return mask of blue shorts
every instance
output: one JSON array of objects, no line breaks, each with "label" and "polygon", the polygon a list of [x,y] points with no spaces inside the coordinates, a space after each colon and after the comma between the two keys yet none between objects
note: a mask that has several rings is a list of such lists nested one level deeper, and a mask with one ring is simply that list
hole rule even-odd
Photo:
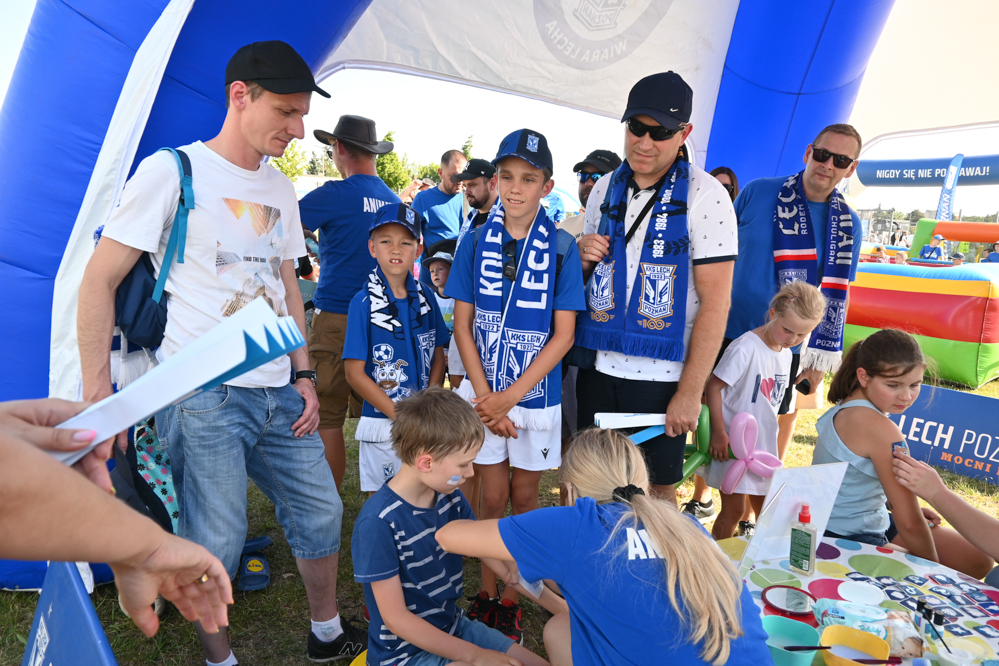
[{"label": "blue shorts", "polygon": [[[505,654],[514,643],[512,639],[476,620],[470,620],[463,614],[453,635],[484,649],[497,651]],[[407,662],[407,666],[446,666],[454,661],[424,651],[415,655]]]},{"label": "blue shorts", "polygon": [[318,433],[296,439],[291,426],[303,413],[304,399],[291,384],[274,388],[251,388],[223,385],[197,395],[155,416],[156,433],[170,456],[179,509],[178,535],[204,546],[224,564],[231,578],[236,575],[247,532],[247,479],[251,479],[272,502],[295,558],[316,559],[339,552],[342,506]]}]

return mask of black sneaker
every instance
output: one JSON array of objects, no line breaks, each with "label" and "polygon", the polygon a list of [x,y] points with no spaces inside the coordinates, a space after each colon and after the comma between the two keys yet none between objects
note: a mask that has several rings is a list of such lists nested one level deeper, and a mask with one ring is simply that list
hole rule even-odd
[{"label": "black sneaker", "polygon": [[322,642],[311,630],[307,639],[308,652],[308,659],[313,662],[322,663],[343,659],[352,659],[358,655],[367,648],[368,638],[368,630],[355,627],[345,618],[341,618],[343,633],[331,642]]},{"label": "black sneaker", "polygon": [[500,603],[496,604],[495,610],[496,620],[496,629],[519,645],[523,645],[522,615],[520,606],[509,600],[504,600]]},{"label": "black sneaker", "polygon": [[753,536],[756,527],[755,523],[748,521],[739,521],[738,525],[737,534],[739,536],[743,536],[749,538]]},{"label": "black sneaker", "polygon": [[466,612],[466,616],[471,620],[476,620],[492,628],[496,628],[497,619],[496,614],[496,608],[499,604],[498,599],[491,599],[486,591],[480,591],[478,595],[468,598],[470,603]]},{"label": "black sneaker", "polygon": [[707,503],[702,503],[696,500],[690,500],[682,505],[682,512],[692,515],[700,521],[703,521],[716,515],[716,510],[712,499]]}]

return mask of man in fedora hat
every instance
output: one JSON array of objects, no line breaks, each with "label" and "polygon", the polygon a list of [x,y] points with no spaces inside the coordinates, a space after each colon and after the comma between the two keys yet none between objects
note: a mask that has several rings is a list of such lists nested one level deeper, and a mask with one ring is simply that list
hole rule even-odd
[{"label": "man in fedora hat", "polygon": [[359,416],[361,400],[347,382],[342,357],[344,347],[348,309],[353,296],[365,286],[368,274],[374,269],[375,260],[368,251],[368,231],[379,208],[387,204],[402,202],[376,174],[376,156],[393,151],[393,143],[378,140],[374,121],[356,115],[342,115],[332,133],[315,129],[315,138],[328,146],[328,153],[344,180],[331,180],[303,197],[299,203],[303,225],[312,231],[319,230],[319,247],[322,270],[313,301],[316,307],[309,331],[311,365],[317,376],[316,386],[319,400],[319,432],[338,489],[342,484],[346,462],[343,426],[348,410]]},{"label": "man in fedora hat", "polygon": [[[367,646],[366,631],[341,619],[335,602],[342,508],[318,435],[319,409],[307,346],[271,361],[155,415],[156,434],[168,445],[180,512],[178,535],[204,546],[223,563],[232,579],[239,569],[250,572],[250,559],[240,560],[247,534],[247,483],[250,478],[274,504],[306,589],[312,620],[306,648],[312,661],[353,658]],[[190,160],[196,206],[189,213],[184,261],[173,263],[165,286],[169,307],[163,340],[156,353],[161,362],[191,344],[239,308],[261,295],[278,315],[290,315],[305,333],[305,315],[295,273],[295,259],[306,254],[294,185],[277,170],[261,163],[265,156],[280,157],[293,139],[302,139],[313,91],[328,97],[316,84],[308,64],[288,43],[267,40],[242,47],[232,57],[225,70],[226,116],[217,137],[181,147]],[[145,251],[157,272],[162,265],[181,191],[177,162],[171,153],[162,150],[144,159],[122,191],[119,204],[112,213],[82,280],[77,324],[84,399],[95,402],[111,394],[110,358],[117,291],[122,281]],[[211,634],[198,624],[197,629],[209,666],[232,666],[239,663],[229,647],[226,627]]]}]

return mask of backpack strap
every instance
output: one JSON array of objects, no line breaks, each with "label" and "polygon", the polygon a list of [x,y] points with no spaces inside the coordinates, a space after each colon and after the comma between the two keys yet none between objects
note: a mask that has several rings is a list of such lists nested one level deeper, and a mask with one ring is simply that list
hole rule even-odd
[{"label": "backpack strap", "polygon": [[189,211],[194,209],[195,205],[193,186],[192,167],[188,156],[183,151],[170,148],[161,148],[172,153],[176,160],[180,177],[180,192],[178,205],[172,229],[165,252],[163,263],[152,296],[153,300],[159,304],[175,253],[178,263],[184,263],[184,254],[186,245],[187,223]]}]

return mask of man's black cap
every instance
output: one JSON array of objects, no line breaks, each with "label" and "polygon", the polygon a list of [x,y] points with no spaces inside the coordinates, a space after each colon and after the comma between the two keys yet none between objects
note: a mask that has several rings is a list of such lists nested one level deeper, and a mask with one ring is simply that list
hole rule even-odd
[{"label": "man's black cap", "polygon": [[232,56],[226,68],[226,86],[235,81],[253,81],[269,92],[277,94],[290,94],[302,92],[316,92],[329,99],[330,94],[319,88],[307,63],[289,44],[276,40],[256,42],[242,47]]},{"label": "man's black cap", "polygon": [[451,176],[450,179],[452,183],[469,180],[481,177],[489,179],[495,174],[495,168],[489,161],[482,159],[476,158],[467,162],[466,166],[463,172]]},{"label": "man's black cap", "polygon": [[573,168],[573,172],[579,172],[588,165],[592,166],[597,169],[599,173],[608,173],[615,170],[620,165],[622,161],[618,155],[612,151],[599,149],[593,151],[582,161],[577,163]]},{"label": "man's black cap", "polygon": [[664,127],[672,130],[689,121],[692,110],[692,90],[676,72],[668,71],[647,76],[635,84],[629,94],[627,108],[622,118],[622,122],[638,115],[646,115],[654,119]]},{"label": "man's black cap", "polygon": [[377,155],[389,153],[394,149],[394,143],[386,141],[379,141],[377,138],[375,122],[370,119],[354,115],[342,115],[332,133],[321,130],[314,130],[314,135],[317,140],[330,146],[333,139],[345,142]]}]

